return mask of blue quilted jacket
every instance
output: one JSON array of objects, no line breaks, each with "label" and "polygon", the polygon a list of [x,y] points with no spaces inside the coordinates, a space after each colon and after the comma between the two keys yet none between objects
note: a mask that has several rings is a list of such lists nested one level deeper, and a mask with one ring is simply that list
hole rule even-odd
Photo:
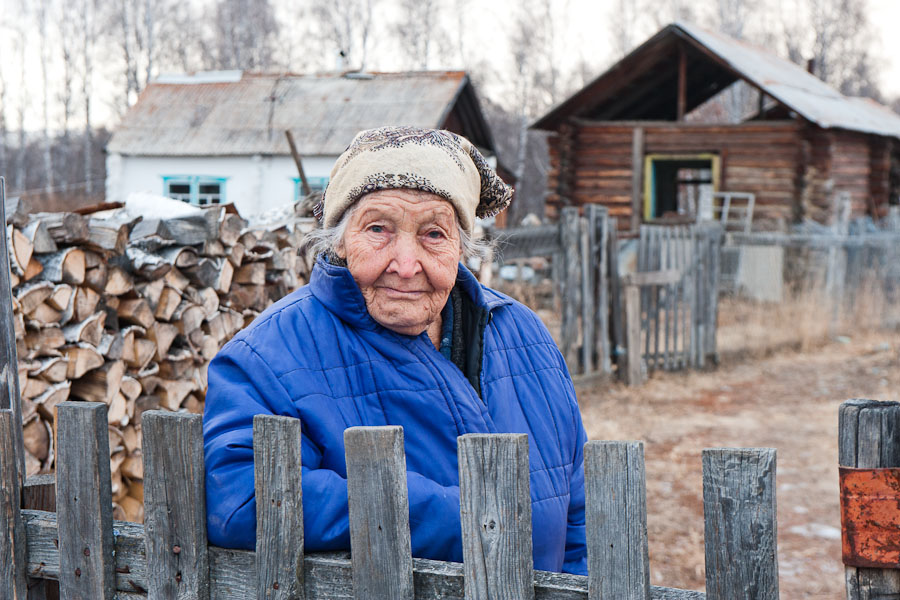
[{"label": "blue quilted jacket", "polygon": [[457,284],[488,316],[484,326],[480,397],[458,367],[436,350],[427,335],[405,336],[385,329],[370,317],[359,289],[347,269],[318,260],[309,284],[274,304],[222,349],[210,365],[204,422],[208,532],[210,542],[220,546],[252,549],[255,544],[255,513],[252,423],[255,414],[289,415],[302,420],[302,482],[305,551],[350,549],[343,431],[350,426],[401,425],[404,429],[413,556],[462,562],[456,437],[468,433],[527,433],[529,440],[535,569],[586,574],[583,455],[585,435],[568,370],[547,330],[533,312],[511,299],[480,285],[471,273],[460,264]]}]

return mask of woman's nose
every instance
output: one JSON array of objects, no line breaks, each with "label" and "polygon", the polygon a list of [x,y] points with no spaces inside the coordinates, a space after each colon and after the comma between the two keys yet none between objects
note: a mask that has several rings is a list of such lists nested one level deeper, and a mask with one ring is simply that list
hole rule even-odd
[{"label": "woman's nose", "polygon": [[416,236],[401,234],[395,238],[393,246],[393,255],[391,263],[388,270],[394,272],[400,276],[406,278],[412,277],[422,271],[420,259],[420,248]]}]

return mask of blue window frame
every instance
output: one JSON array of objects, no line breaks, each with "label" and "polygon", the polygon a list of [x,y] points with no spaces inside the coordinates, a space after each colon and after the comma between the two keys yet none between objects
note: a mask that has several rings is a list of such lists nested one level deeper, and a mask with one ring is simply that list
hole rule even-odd
[{"label": "blue window frame", "polygon": [[[307,181],[311,192],[323,192],[329,180],[329,177],[307,177]],[[294,187],[294,201],[296,202],[302,199],[302,189],[299,177],[293,177]]]},{"label": "blue window frame", "polygon": [[221,204],[226,202],[226,196],[225,192],[227,177],[188,175],[164,175],[163,180],[163,194],[168,197],[198,206]]}]

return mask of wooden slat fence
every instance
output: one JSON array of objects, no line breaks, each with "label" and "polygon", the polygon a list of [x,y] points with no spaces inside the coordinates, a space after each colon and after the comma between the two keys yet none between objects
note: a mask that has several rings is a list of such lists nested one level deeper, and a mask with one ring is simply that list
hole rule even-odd
[{"label": "wooden slat fence", "polygon": [[555,224],[498,230],[491,235],[497,250],[496,258],[501,264],[539,256],[551,260],[555,294],[559,300],[561,320],[560,333],[560,348],[572,373],[589,374],[598,372],[608,374],[612,372],[613,359],[609,329],[609,288],[610,232],[615,230],[615,219],[610,219],[607,208],[597,205],[585,206],[583,217],[579,215],[579,208],[571,207],[562,208],[559,222]]},{"label": "wooden slat fence", "polygon": [[532,570],[532,529],[527,436],[510,434],[462,436],[459,440],[463,564],[411,558],[402,429],[398,427],[349,428],[345,434],[352,552],[304,555],[299,461],[300,420],[260,415],[254,419],[258,537],[255,551],[223,549],[206,544],[201,416],[149,410],[144,416],[145,485],[148,505],[146,525],[111,520],[108,454],[105,439],[105,403],[65,402],[59,408],[60,447],[56,513],[21,508],[13,433],[17,424],[10,409],[0,410],[0,490],[0,513],[3,517],[0,558],[6,576],[0,581],[0,598],[25,599],[27,578],[58,581],[63,598],[307,599],[362,598],[439,599],[538,598],[545,600],[619,598],[638,600],[739,599],[770,600],[778,597],[775,549],[775,474],[774,449],[711,449],[703,453],[708,594],[649,585],[643,443],[590,441],[585,445],[588,577]]}]

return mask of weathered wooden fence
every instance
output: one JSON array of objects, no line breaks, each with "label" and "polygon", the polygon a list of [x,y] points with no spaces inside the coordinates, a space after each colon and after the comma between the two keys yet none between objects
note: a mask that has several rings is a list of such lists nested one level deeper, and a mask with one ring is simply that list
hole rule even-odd
[{"label": "weathered wooden fence", "polygon": [[718,312],[719,260],[722,243],[722,228],[716,224],[685,226],[642,225],[638,242],[636,272],[623,275],[620,279],[621,294],[615,294],[615,300],[622,302],[625,323],[613,329],[622,336],[617,342],[617,347],[624,347],[626,354],[624,378],[629,384],[643,381],[644,371],[701,368],[716,360],[716,339]]},{"label": "weathered wooden fence", "polygon": [[[643,379],[639,374],[647,370],[699,368],[716,359],[716,325],[718,314],[719,257],[722,241],[722,228],[716,224],[681,226],[641,225],[638,243],[636,273],[620,273],[617,224],[604,206],[586,205],[583,218],[574,207],[563,208],[558,224],[502,230],[493,235],[501,261],[513,261],[534,257],[544,257],[552,260],[553,278],[561,308],[560,346],[572,373],[611,373],[614,363],[622,379],[636,383]],[[628,311],[629,288],[639,288],[638,307]],[[629,363],[626,357],[639,351],[639,356]]]},{"label": "weathered wooden fence", "polygon": [[610,219],[606,208],[596,205],[585,206],[584,216],[580,217],[578,207],[562,208],[560,221],[555,224],[500,230],[493,234],[492,241],[496,244],[498,261],[504,262],[539,257],[550,258],[555,291],[561,306],[560,347],[572,373],[611,373],[613,361],[609,328],[609,290],[610,232],[615,230],[615,219]]},{"label": "weathered wooden fence", "polygon": [[0,598],[24,599],[29,585],[56,579],[63,598],[108,599],[235,598],[477,599],[500,598],[670,600],[770,600],[778,597],[775,502],[775,451],[771,449],[710,449],[703,452],[703,497],[705,520],[707,593],[650,586],[643,451],[642,442],[588,442],[585,447],[588,577],[533,571],[528,436],[515,434],[469,435],[459,437],[460,509],[464,564],[411,558],[403,432],[400,427],[357,427],[345,432],[352,552],[304,555],[300,458],[301,421],[289,417],[257,416],[254,420],[255,487],[257,502],[257,540],[255,552],[220,548],[207,545],[201,416],[152,410],[144,414],[145,525],[112,520],[105,403],[66,402],[59,405],[59,451],[55,494],[57,513],[20,508],[22,495],[14,449],[17,424],[11,409],[0,410],[0,569]]}]

